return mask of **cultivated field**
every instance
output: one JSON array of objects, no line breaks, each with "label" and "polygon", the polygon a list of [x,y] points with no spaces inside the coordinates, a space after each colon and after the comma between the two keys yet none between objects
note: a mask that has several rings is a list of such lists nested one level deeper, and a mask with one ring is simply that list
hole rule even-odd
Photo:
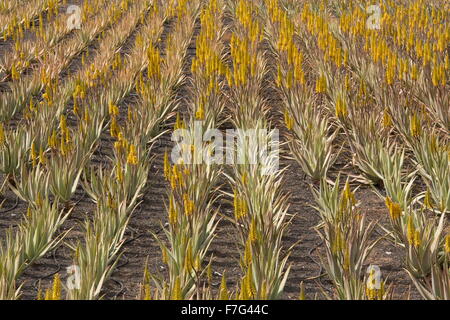
[{"label": "cultivated field", "polygon": [[0,299],[76,300],[81,299],[358,299],[450,299],[450,8],[448,0],[99,0],[1,0],[0,11]]}]

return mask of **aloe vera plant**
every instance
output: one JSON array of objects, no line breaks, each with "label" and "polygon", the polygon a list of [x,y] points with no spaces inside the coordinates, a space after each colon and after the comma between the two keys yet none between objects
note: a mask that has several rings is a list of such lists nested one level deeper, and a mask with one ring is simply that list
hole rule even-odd
[{"label": "aloe vera plant", "polygon": [[[322,181],[319,190],[313,190],[317,204],[316,210],[320,213],[321,221],[317,227],[317,231],[325,244],[326,259],[321,257],[322,263],[334,285],[336,298],[346,300],[357,300],[370,298],[366,292],[366,285],[362,279],[364,272],[363,267],[371,251],[379,240],[371,240],[371,235],[374,229],[374,222],[366,223],[365,216],[361,213],[353,191],[351,191],[348,179],[343,190],[341,190],[339,184],[340,179],[339,176],[332,187],[324,178]],[[385,298],[384,287],[379,287],[375,296],[381,299]]]}]

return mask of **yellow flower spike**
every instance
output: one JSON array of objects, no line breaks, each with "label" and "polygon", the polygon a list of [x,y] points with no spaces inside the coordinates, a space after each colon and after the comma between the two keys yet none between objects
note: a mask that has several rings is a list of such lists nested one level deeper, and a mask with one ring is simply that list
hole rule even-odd
[{"label": "yellow flower spike", "polygon": [[51,292],[52,294],[52,299],[50,300],[61,300],[61,282],[59,274],[58,273],[54,276],[53,287]]},{"label": "yellow flower spike", "polygon": [[52,290],[49,288],[48,288],[45,293],[45,297],[44,300],[52,300],[53,294],[52,295]]},{"label": "yellow flower spike", "polygon": [[345,86],[345,90],[348,91],[350,90],[350,75],[347,73],[345,77],[344,84]]},{"label": "yellow flower spike", "polygon": [[445,252],[448,254],[450,254],[450,234],[447,234],[446,238],[445,236]]},{"label": "yellow flower spike", "polygon": [[319,93],[325,93],[327,89],[327,81],[325,75],[321,74],[317,80],[316,81],[316,92]]},{"label": "yellow flower spike", "polygon": [[[242,291],[243,290],[244,291],[243,300],[249,300],[253,298],[252,285],[251,279],[250,275],[247,274],[244,278]],[[252,268],[248,269],[251,270],[251,269]]]},{"label": "yellow flower spike", "polygon": [[243,185],[247,185],[248,181],[248,176],[247,172],[244,172],[242,175],[241,180]]},{"label": "yellow flower spike", "polygon": [[36,202],[36,206],[40,208],[42,207],[43,203],[42,197],[40,193],[39,192],[37,198]]},{"label": "yellow flower spike", "polygon": [[424,200],[424,204],[425,208],[429,209],[433,209],[433,201],[432,196],[429,190],[427,190],[425,194]]},{"label": "yellow flower spike", "polygon": [[37,164],[37,156],[38,156],[36,152],[35,144],[34,140],[31,145],[31,155],[32,165],[34,168]]},{"label": "yellow flower spike", "polygon": [[176,180],[174,181],[180,180],[181,176],[179,170],[180,172],[179,168],[179,165],[178,164],[174,164],[172,168],[172,177]]},{"label": "yellow flower spike", "polygon": [[246,296],[245,285],[245,277],[241,279],[240,284],[240,286],[239,295],[237,291],[236,293],[236,300],[248,300],[248,297]]},{"label": "yellow flower spike", "polygon": [[446,66],[442,65],[441,64],[440,70],[441,78],[440,76],[441,80],[441,84],[439,84],[443,87],[445,87],[447,83],[447,78],[444,67]]},{"label": "yellow flower spike", "polygon": [[226,74],[225,74],[229,87],[233,87],[233,77],[231,72],[230,69],[227,68],[226,70]]},{"label": "yellow flower spike", "polygon": [[171,188],[174,190],[177,186],[177,176],[173,174],[171,174],[170,180]]},{"label": "yellow flower spike", "polygon": [[30,101],[29,108],[31,112],[33,112],[37,111],[36,104],[35,104],[33,99],[30,99]]},{"label": "yellow flower spike", "polygon": [[433,66],[431,73],[432,77],[432,82],[434,86],[439,86],[440,80],[440,74],[439,70],[437,66]]},{"label": "yellow flower spike", "polygon": [[188,195],[186,194],[183,195],[184,206],[185,214],[186,216],[190,216],[193,213],[194,209],[194,202],[191,200],[190,200]]},{"label": "yellow flower spike", "polygon": [[66,117],[63,115],[61,115],[60,118],[60,129],[63,134],[67,131],[67,126]]},{"label": "yellow flower spike", "polygon": [[138,164],[138,160],[137,156],[136,147],[132,144],[131,146],[130,144],[129,152],[127,158],[127,163],[131,165],[136,165]]},{"label": "yellow flower spike", "polygon": [[0,146],[4,145],[6,141],[4,127],[3,128],[3,123],[0,123]]},{"label": "yellow flower spike", "polygon": [[345,237],[340,229],[338,229],[338,235],[339,235],[337,243],[338,243],[338,250],[343,253],[346,249]]},{"label": "yellow flower spike", "polygon": [[203,106],[200,106],[198,110],[197,109],[195,116],[196,114],[196,119],[199,120],[204,120],[205,116],[205,112]]},{"label": "yellow flower spike", "polygon": [[170,164],[168,151],[166,150],[164,154],[164,175],[167,181],[170,181],[171,173],[171,166]]},{"label": "yellow flower spike", "polygon": [[107,204],[108,208],[115,209],[116,207],[115,200],[113,196],[108,192],[107,197]]},{"label": "yellow flower spike", "polygon": [[181,285],[180,281],[180,277],[178,276],[175,281],[174,287],[172,291],[171,298],[171,300],[182,300]]},{"label": "yellow flower spike", "polygon": [[145,284],[144,287],[144,296],[143,300],[149,300],[153,299],[151,297],[151,289],[150,284]]},{"label": "yellow flower spike", "polygon": [[293,83],[293,74],[292,70],[289,70],[287,74],[286,88],[289,89],[292,87]]},{"label": "yellow flower spike", "polygon": [[284,113],[284,118],[286,127],[290,132],[293,128],[294,119],[290,116],[290,115],[287,109],[286,109]]},{"label": "yellow flower spike", "polygon": [[212,278],[213,276],[211,264],[210,262],[207,267],[207,275],[208,283],[211,284],[212,282]]},{"label": "yellow flower spike", "polygon": [[234,210],[235,220],[238,221],[239,221],[240,217],[240,199],[237,193],[237,191],[238,190],[234,189],[234,196],[233,200],[234,204]]},{"label": "yellow flower spike", "polygon": [[119,162],[116,167],[116,178],[119,183],[122,183],[123,181],[123,171],[122,167]]},{"label": "yellow flower spike", "polygon": [[400,204],[392,202],[392,201],[388,196],[386,199],[386,206],[388,207],[390,216],[393,220],[396,220],[400,218],[402,211]]},{"label": "yellow flower spike", "polygon": [[71,142],[70,131],[68,130],[66,130],[65,135],[65,141],[68,147],[69,147]]},{"label": "yellow flower spike", "polygon": [[90,118],[89,113],[87,107],[84,108],[83,119],[84,122],[87,126],[90,122]]},{"label": "yellow flower spike", "polygon": [[134,121],[136,120],[137,116],[136,110],[131,110],[133,109],[129,107],[127,110],[127,120],[129,123]]},{"label": "yellow flower spike", "polygon": [[411,80],[416,81],[419,76],[419,70],[416,64],[414,64],[411,68]]},{"label": "yellow flower spike", "polygon": [[128,150],[129,146],[129,143],[126,138],[123,137],[123,133],[121,132],[120,131],[117,137],[118,141],[120,142],[121,146],[124,150]]},{"label": "yellow flower spike", "polygon": [[32,216],[32,214],[31,207],[28,207],[27,210],[27,214],[26,215],[29,220]]},{"label": "yellow flower spike", "polygon": [[13,64],[12,67],[11,72],[11,76],[12,80],[17,81],[15,80],[19,80],[20,76],[19,72],[18,72],[15,64]]},{"label": "yellow flower spike", "polygon": [[339,244],[341,240],[340,239],[340,231],[335,228],[336,234],[335,232],[334,241],[332,243],[331,250],[333,254],[337,254],[340,250],[339,249],[340,245]]},{"label": "yellow flower spike", "polygon": [[73,99],[73,110],[74,114],[78,116],[79,112],[79,109],[77,97],[74,94]]},{"label": "yellow flower spike", "polygon": [[219,291],[219,300],[229,300],[229,294],[227,286],[226,275],[225,270],[224,272],[221,281],[221,283]]},{"label": "yellow flower spike", "polygon": [[248,267],[251,265],[253,257],[252,254],[252,243],[250,238],[250,236],[246,242],[244,254],[244,265]]},{"label": "yellow flower spike", "polygon": [[82,85],[81,88],[79,95],[80,98],[83,99],[85,98],[86,94],[86,85]]},{"label": "yellow flower spike", "polygon": [[149,284],[151,279],[151,277],[148,267],[148,262],[147,260],[145,265],[144,272],[144,282],[145,284]]},{"label": "yellow flower spike", "polygon": [[245,199],[240,199],[240,206],[239,204],[240,210],[240,217],[242,218],[246,216],[247,216],[248,210],[247,203]]},{"label": "yellow flower spike", "polygon": [[249,232],[249,238],[251,242],[255,242],[257,239],[257,231],[256,220],[257,219],[253,218],[252,219]]},{"label": "yellow flower spike", "polygon": [[66,141],[63,135],[61,135],[60,140],[60,151],[63,156],[67,155],[68,149],[65,141]]},{"label": "yellow flower spike", "polygon": [[251,265],[249,265],[246,277],[246,287],[247,295],[249,298],[253,298],[254,297],[256,292],[255,287],[253,283],[253,271]]},{"label": "yellow flower spike", "polygon": [[350,251],[348,247],[345,247],[344,252],[344,259],[343,268],[345,271],[349,271],[350,267]]},{"label": "yellow flower spike", "polygon": [[300,287],[299,300],[306,300],[305,290],[303,280],[300,284]]},{"label": "yellow flower spike", "polygon": [[161,250],[162,250],[162,262],[167,265],[168,263],[168,256],[167,249],[163,247]]},{"label": "yellow flower spike", "polygon": [[422,128],[420,119],[416,112],[411,116],[410,123],[410,130],[411,134],[413,137],[417,137],[421,135],[422,131]]},{"label": "yellow flower spike", "polygon": [[117,120],[115,116],[112,116],[111,119],[110,129],[110,133],[111,137],[118,137],[120,133],[120,130],[118,125]]},{"label": "yellow flower spike", "polygon": [[39,152],[39,163],[42,165],[46,165],[46,159],[43,148],[41,145]]},{"label": "yellow flower spike", "polygon": [[380,289],[378,291],[378,298],[379,300],[383,300],[384,299],[385,291],[385,283],[383,282],[381,282]]},{"label": "yellow flower spike", "polygon": [[374,290],[375,280],[375,274],[374,270],[372,270],[369,275],[369,277],[366,284],[366,295],[369,300],[376,300],[378,295],[377,292],[379,290],[375,289]]},{"label": "yellow flower spike", "polygon": [[185,166],[183,171],[183,175],[185,176],[189,176],[191,173],[191,172],[187,166]]},{"label": "yellow flower spike", "polygon": [[343,118],[347,116],[348,112],[346,103],[341,94],[339,94],[335,106],[336,117],[341,118]]},{"label": "yellow flower spike", "polygon": [[183,127],[183,125],[180,114],[181,113],[177,112],[175,125],[174,129],[176,130],[177,129],[182,129]]},{"label": "yellow flower spike", "polygon": [[411,215],[408,217],[407,228],[407,238],[408,242],[410,245],[414,245],[415,235],[416,231],[413,220],[412,216]]},{"label": "yellow flower spike", "polygon": [[347,181],[344,188],[344,198],[346,199],[347,203],[354,205],[356,204],[356,201],[354,193],[351,191],[349,182]]},{"label": "yellow flower spike", "polygon": [[384,128],[388,128],[392,127],[392,119],[388,111],[388,109],[385,109],[383,113],[383,126]]},{"label": "yellow flower spike", "polygon": [[57,138],[57,131],[54,129],[53,128],[52,134],[49,138],[48,140],[48,144],[50,148],[55,149],[57,148],[57,143],[58,145]]},{"label": "yellow flower spike", "polygon": [[123,150],[123,148],[121,140],[117,140],[119,141],[114,142],[114,147],[116,151],[119,154],[117,155],[121,155]]},{"label": "yellow flower spike", "polygon": [[49,91],[48,93],[47,91],[43,93],[42,96],[42,97],[48,104],[50,107],[52,104],[51,97],[49,93]]},{"label": "yellow flower spike", "polygon": [[417,249],[421,244],[421,237],[420,230],[416,230],[414,234],[414,245]]},{"label": "yellow flower spike", "polygon": [[201,263],[200,258],[201,257],[197,256],[194,262],[194,263],[193,267],[195,271],[201,271]]},{"label": "yellow flower spike", "polygon": [[[181,187],[185,186],[184,185],[184,183],[183,170],[178,170],[177,173],[177,180],[178,180]],[[183,160],[181,158],[180,168],[182,168],[183,164]]]},{"label": "yellow flower spike", "polygon": [[172,226],[175,226],[177,222],[178,217],[177,214],[176,208],[175,208],[173,196],[170,196],[169,203],[169,221]]},{"label": "yellow flower spike", "polygon": [[184,258],[184,269],[189,272],[193,269],[193,264],[192,249],[192,245],[190,241],[186,249],[186,254]]},{"label": "yellow flower spike", "polygon": [[118,116],[119,112],[119,108],[114,104],[113,103],[111,100],[108,106],[108,110],[110,115],[113,116]]}]

